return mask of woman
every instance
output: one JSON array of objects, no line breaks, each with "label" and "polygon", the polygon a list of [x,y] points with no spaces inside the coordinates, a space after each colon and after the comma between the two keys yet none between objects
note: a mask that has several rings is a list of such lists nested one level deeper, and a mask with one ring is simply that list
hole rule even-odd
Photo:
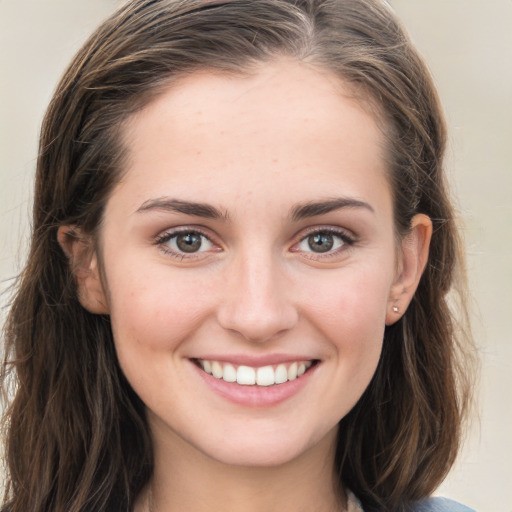
[{"label": "woman", "polygon": [[129,1],[97,30],[75,58],[58,87],[43,123],[36,183],[33,244],[6,327],[7,351],[4,378],[15,369],[17,391],[6,414],[9,475],[5,511],[122,511],[150,512],[219,510],[468,510],[452,502],[427,499],[450,469],[457,451],[468,395],[463,354],[471,342],[456,329],[446,296],[460,281],[460,248],[442,168],[445,132],[439,103],[428,73],[388,6],[380,1],[194,0]]}]

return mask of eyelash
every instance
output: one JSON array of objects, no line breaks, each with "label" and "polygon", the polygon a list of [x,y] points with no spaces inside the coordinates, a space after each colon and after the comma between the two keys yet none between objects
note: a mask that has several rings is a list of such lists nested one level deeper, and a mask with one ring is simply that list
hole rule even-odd
[{"label": "eyelash", "polygon": [[[311,228],[296,242],[292,245],[291,252],[303,252],[305,258],[313,260],[319,260],[326,259],[338,256],[340,252],[344,252],[356,243],[356,239],[345,231],[340,229],[328,228]],[[214,246],[218,245],[213,242],[210,236],[197,227],[191,228],[182,228],[157,235],[154,240],[156,245],[166,254],[181,260],[189,260],[198,258],[200,254],[207,251],[200,251],[187,253],[171,249],[167,245],[171,240],[175,239],[181,234],[199,235],[203,240],[205,239]],[[337,238],[341,241],[341,245],[334,250],[329,249],[325,253],[312,251],[302,251],[297,248],[300,244],[304,242],[310,237],[315,235],[322,235]]]},{"label": "eyelash", "polygon": [[194,228],[181,228],[176,230],[165,232],[155,237],[155,245],[159,246],[160,250],[166,254],[181,260],[188,260],[197,258],[199,254],[200,254],[206,251],[200,251],[187,253],[172,249],[166,245],[172,240],[177,238],[180,234],[186,234],[199,235],[204,241],[204,239],[208,240],[211,245],[216,245],[211,239],[211,237],[195,226]]},{"label": "eyelash", "polygon": [[332,227],[324,228],[316,227],[309,230],[295,243],[292,249],[293,252],[300,252],[300,249],[293,249],[304,242],[310,237],[316,235],[325,235],[337,238],[341,241],[341,246],[333,250],[329,250],[324,253],[312,251],[303,251],[305,258],[313,260],[321,260],[338,257],[341,253],[346,251],[356,243],[357,239],[351,235],[348,234],[346,230],[331,228]]}]

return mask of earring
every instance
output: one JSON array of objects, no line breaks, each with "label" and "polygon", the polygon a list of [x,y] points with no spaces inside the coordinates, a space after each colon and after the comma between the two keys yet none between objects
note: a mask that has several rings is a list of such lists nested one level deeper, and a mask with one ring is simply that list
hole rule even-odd
[{"label": "earring", "polygon": [[397,306],[393,306],[393,312],[397,313],[399,312],[399,308]]}]

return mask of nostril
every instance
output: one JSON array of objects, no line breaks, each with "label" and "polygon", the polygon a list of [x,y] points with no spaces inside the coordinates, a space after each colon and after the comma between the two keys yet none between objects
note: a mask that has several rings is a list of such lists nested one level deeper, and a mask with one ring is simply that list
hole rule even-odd
[{"label": "nostril", "polygon": [[270,311],[267,306],[263,312],[261,308],[252,309],[247,302],[239,301],[241,302],[221,309],[218,314],[217,318],[220,325],[225,329],[236,333],[250,343],[263,343],[281,336],[284,333],[295,327],[298,321],[298,316],[297,312],[293,306],[283,304],[279,305],[275,304]]}]

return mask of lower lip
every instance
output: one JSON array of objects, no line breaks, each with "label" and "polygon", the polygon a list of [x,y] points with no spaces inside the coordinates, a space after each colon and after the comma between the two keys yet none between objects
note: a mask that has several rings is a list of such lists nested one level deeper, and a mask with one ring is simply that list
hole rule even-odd
[{"label": "lower lip", "polygon": [[217,394],[230,401],[237,404],[249,407],[266,407],[276,405],[283,402],[297,394],[308,382],[319,365],[318,363],[309,368],[303,375],[293,380],[280,384],[269,386],[245,385],[240,385],[236,383],[230,383],[216,378],[205,372],[192,362],[193,367],[199,376],[206,385]]}]

